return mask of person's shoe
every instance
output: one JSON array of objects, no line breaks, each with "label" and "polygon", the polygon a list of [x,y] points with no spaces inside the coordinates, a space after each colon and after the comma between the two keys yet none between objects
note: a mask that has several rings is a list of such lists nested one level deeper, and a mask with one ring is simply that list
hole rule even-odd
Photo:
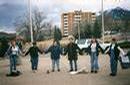
[{"label": "person's shoe", "polygon": [[52,73],[53,72],[56,70],[52,69]]},{"label": "person's shoe", "polygon": [[35,70],[38,70],[36,67]]},{"label": "person's shoe", "polygon": [[70,70],[68,71],[71,72],[74,70],[72,69]]},{"label": "person's shoe", "polygon": [[77,69],[74,70],[77,71]]},{"label": "person's shoe", "polygon": [[12,76],[12,73],[8,74],[5,75],[8,77]]},{"label": "person's shoe", "polygon": [[110,76],[116,76],[116,74],[112,73],[110,73]]},{"label": "person's shoe", "polygon": [[98,73],[98,71],[93,71],[96,73]]},{"label": "person's shoe", "polygon": [[91,70],[91,74],[92,73],[95,71]]},{"label": "person's shoe", "polygon": [[56,70],[59,72],[60,72],[60,69]]}]

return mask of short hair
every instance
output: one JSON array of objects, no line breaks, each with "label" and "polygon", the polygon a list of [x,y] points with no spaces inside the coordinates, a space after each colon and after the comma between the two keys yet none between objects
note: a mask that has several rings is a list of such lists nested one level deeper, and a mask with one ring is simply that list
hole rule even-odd
[{"label": "short hair", "polygon": [[116,39],[117,38],[112,38],[112,42],[113,40],[115,43]]},{"label": "short hair", "polygon": [[34,45],[36,45],[36,42],[31,43]]}]

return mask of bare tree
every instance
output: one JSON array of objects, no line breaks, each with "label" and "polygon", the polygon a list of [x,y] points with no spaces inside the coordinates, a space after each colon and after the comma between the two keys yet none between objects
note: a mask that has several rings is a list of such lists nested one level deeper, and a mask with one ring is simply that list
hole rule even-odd
[{"label": "bare tree", "polygon": [[[43,38],[44,36],[43,35],[45,34],[41,34],[41,31],[46,30],[44,29],[48,30],[46,29],[50,30],[50,25],[51,25],[48,21],[47,23],[47,18],[45,14],[43,12],[36,10],[35,9],[32,13],[32,26],[33,32],[34,40],[39,40],[39,38]],[[25,14],[25,15],[22,16],[17,18],[14,24],[15,24],[16,30],[18,35],[21,35],[25,37],[23,38],[27,38],[25,39],[30,40],[30,35],[29,37],[30,33],[29,20],[29,16]]]}]

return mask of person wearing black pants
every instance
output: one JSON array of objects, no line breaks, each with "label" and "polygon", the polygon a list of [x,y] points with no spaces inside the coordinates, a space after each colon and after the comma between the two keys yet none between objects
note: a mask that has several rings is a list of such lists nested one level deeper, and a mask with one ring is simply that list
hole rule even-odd
[{"label": "person wearing black pants", "polygon": [[[77,71],[77,59],[78,61],[77,49],[80,53],[81,51],[77,44],[75,43],[74,42],[74,37],[72,36],[67,37],[69,38],[69,43],[66,48],[65,50],[65,54],[68,54],[68,58],[70,66],[70,72],[73,71]],[[74,64],[74,68],[73,66]]]}]

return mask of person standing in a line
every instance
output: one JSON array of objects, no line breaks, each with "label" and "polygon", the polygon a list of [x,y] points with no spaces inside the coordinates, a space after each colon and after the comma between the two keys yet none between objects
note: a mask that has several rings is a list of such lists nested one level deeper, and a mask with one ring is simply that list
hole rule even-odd
[{"label": "person standing in a line", "polygon": [[106,49],[105,53],[108,53],[110,57],[110,65],[111,71],[110,76],[116,76],[117,75],[117,71],[118,59],[120,52],[124,55],[126,54],[124,52],[117,43],[115,38],[113,38],[112,41],[111,45],[108,47]]},{"label": "person standing in a line", "polygon": [[91,61],[90,59],[91,63],[91,73],[94,73],[92,72],[97,73],[99,69],[98,58],[99,52],[99,48],[103,53],[103,50],[96,39],[92,39],[90,45],[88,47],[88,52],[90,56]]},{"label": "person standing in a line", "polygon": [[[81,52],[80,48],[78,46],[75,42],[75,41],[74,37],[70,35],[68,38],[69,39],[69,43],[65,49],[65,53],[63,54],[68,54],[68,58],[70,66],[70,72],[73,71],[77,71],[77,66],[78,54],[76,53]],[[74,68],[73,66],[74,64]]]},{"label": "person standing in a line", "polygon": [[19,48],[16,44],[16,42],[17,41],[13,40],[11,41],[11,45],[10,45],[8,50],[7,51],[7,55],[9,55],[10,63],[10,73],[6,75],[9,76],[19,75],[20,71],[17,70],[16,65],[18,55],[22,53],[21,52]]},{"label": "person standing in a line", "polygon": [[37,53],[41,53],[42,54],[43,53],[37,46],[36,42],[33,42],[33,46],[31,46],[27,52],[26,51],[25,56],[29,54],[30,52],[30,58],[31,64],[31,68],[34,73],[36,72],[38,68],[39,54]]},{"label": "person standing in a line", "polygon": [[57,71],[60,72],[60,54],[62,54],[62,51],[58,41],[54,40],[52,45],[46,50],[43,52],[47,53],[50,52],[51,54],[52,68],[52,72],[56,71],[55,70],[55,64],[57,67]]}]

